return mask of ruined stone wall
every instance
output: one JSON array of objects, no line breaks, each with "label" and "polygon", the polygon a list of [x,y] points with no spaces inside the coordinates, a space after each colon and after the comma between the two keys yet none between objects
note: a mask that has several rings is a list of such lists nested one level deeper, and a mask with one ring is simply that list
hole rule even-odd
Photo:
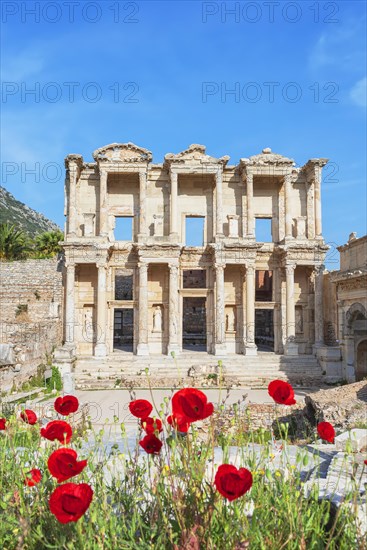
[{"label": "ruined stone wall", "polygon": [[14,383],[21,382],[35,372],[37,365],[45,361],[47,353],[51,352],[54,347],[61,344],[62,336],[62,260],[54,258],[50,259],[4,262],[0,262],[0,343],[5,359],[0,367],[2,389],[6,389]]}]

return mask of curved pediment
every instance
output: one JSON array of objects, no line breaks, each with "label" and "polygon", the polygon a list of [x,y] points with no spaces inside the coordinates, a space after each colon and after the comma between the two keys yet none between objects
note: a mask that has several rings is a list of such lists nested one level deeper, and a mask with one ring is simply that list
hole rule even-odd
[{"label": "curved pediment", "polygon": [[107,145],[98,149],[93,152],[93,158],[98,162],[122,162],[126,163],[131,162],[150,162],[152,159],[152,153],[146,149],[138,146],[130,142],[126,143],[115,143]]},{"label": "curved pediment", "polygon": [[283,165],[294,166],[295,164],[294,160],[286,157],[282,155],[274,153],[270,148],[264,148],[260,154],[254,155],[248,158],[241,159],[241,164],[244,165],[256,166],[267,165]]},{"label": "curved pediment", "polygon": [[177,163],[184,164],[184,163],[193,164],[221,164],[224,166],[226,165],[230,157],[229,156],[225,156],[218,158],[213,157],[206,154],[206,148],[204,145],[196,144],[192,144],[185,150],[177,154],[167,153],[164,158],[166,165]]}]

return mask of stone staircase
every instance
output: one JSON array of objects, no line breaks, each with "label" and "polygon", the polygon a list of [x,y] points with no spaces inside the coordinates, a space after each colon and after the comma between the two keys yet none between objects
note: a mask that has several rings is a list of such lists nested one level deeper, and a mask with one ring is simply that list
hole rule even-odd
[{"label": "stone staircase", "polygon": [[[186,383],[198,386],[217,386],[213,374],[219,374],[218,357],[204,353],[198,352],[194,353],[184,352],[174,360],[171,356],[153,355],[149,357],[140,357],[130,354],[117,352],[112,356],[105,358],[87,357],[78,359],[75,366],[75,379],[76,387],[80,389],[102,389],[116,387],[120,380],[120,387],[125,387],[128,380],[140,387],[148,387],[148,380],[144,370],[149,368],[149,378],[153,387],[170,387],[181,378]],[[303,387],[319,387],[323,385],[325,380],[320,366],[314,355],[302,355],[295,357],[277,355],[273,353],[260,352],[257,356],[230,355],[221,359],[224,384],[261,388],[266,387],[270,381],[276,378],[287,380],[296,385]]]}]

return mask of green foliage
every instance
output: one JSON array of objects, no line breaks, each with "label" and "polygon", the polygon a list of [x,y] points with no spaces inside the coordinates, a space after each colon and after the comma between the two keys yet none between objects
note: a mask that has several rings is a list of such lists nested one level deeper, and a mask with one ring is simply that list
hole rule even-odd
[{"label": "green foliage", "polygon": [[61,247],[58,242],[63,241],[63,233],[60,231],[49,231],[43,233],[39,235],[35,238],[35,249],[37,256],[43,258],[52,257],[61,252]]},{"label": "green foliage", "polygon": [[45,382],[44,375],[47,367],[43,364],[39,364],[37,368],[37,372],[35,375],[31,376],[29,380],[25,382],[21,385],[21,390],[24,391],[28,391],[34,388],[41,388],[45,386]]},{"label": "green foliage", "polygon": [[62,379],[61,374],[57,366],[52,365],[51,370],[52,370],[52,374],[50,378],[46,380],[46,385],[49,391],[56,389],[57,391],[61,391],[62,389]]},{"label": "green foliage", "polygon": [[[30,258],[44,259],[53,257],[61,251],[60,241],[63,241],[63,234],[60,230],[44,232],[36,236],[33,240],[21,229],[15,225],[7,222],[0,223],[0,259],[11,261],[16,260],[24,260]],[[35,294],[37,299],[39,299],[39,294],[36,290]]]},{"label": "green foliage", "polygon": [[30,244],[27,235],[21,230],[14,225],[7,222],[5,223],[0,223],[0,259],[5,260],[21,260],[26,258],[30,251]]},{"label": "green foliage", "polygon": [[[86,514],[76,523],[60,524],[49,511],[48,502],[50,494],[56,486],[47,469],[47,460],[56,444],[46,443],[46,449],[39,446],[39,426],[25,426],[15,416],[10,419],[7,431],[0,434],[3,439],[0,448],[0,474],[1,508],[0,537],[3,547],[9,550],[20,548],[35,550],[46,548],[73,550],[125,549],[136,550],[208,549],[291,550],[351,550],[364,547],[354,516],[346,507],[334,515],[327,500],[320,501],[316,489],[305,497],[299,472],[290,466],[285,477],[279,470],[270,470],[271,456],[266,450],[257,458],[245,444],[238,449],[242,465],[252,471],[254,480],[250,493],[230,503],[221,497],[213,483],[215,469],[210,461],[213,455],[211,432],[214,427],[211,421],[208,440],[200,440],[195,426],[190,435],[183,437],[170,435],[164,446],[164,454],[168,453],[169,461],[160,456],[139,456],[138,446],[129,452],[122,442],[126,436],[123,423],[119,435],[116,429],[110,437],[110,451],[106,450],[103,440],[109,426],[94,433],[87,443],[88,418],[73,425],[74,435],[71,446],[77,450],[80,459],[88,458],[88,467],[77,477],[69,481],[77,483],[86,482],[92,485],[94,493],[92,504]],[[24,487],[23,476],[33,466],[43,471],[43,479],[35,488]],[[224,457],[229,455],[228,441],[223,440]],[[300,449],[298,464],[304,458]],[[114,426],[118,428],[118,419],[114,418]]]}]

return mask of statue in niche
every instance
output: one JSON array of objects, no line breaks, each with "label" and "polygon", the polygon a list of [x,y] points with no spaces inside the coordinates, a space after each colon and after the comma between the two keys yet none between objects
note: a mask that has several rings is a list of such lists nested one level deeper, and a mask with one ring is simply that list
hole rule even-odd
[{"label": "statue in niche", "polygon": [[160,306],[156,306],[153,315],[153,332],[161,332],[162,330],[162,313],[161,308]]},{"label": "statue in niche", "polygon": [[228,311],[227,315],[226,313],[226,331],[229,332],[234,332],[235,330],[235,317],[233,308],[231,308]]},{"label": "statue in niche", "polygon": [[86,341],[89,342],[93,342],[94,336],[93,316],[93,312],[92,308],[86,308],[85,312],[84,313],[84,332],[86,337]]}]

